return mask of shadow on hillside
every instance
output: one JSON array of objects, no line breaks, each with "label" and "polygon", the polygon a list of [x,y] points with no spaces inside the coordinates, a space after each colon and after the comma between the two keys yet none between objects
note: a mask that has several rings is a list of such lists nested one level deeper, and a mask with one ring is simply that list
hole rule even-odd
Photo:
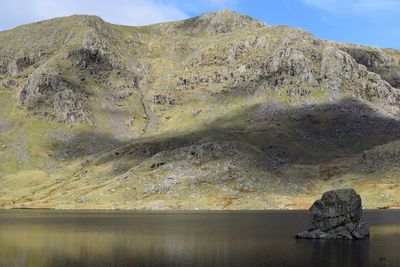
[{"label": "shadow on hillside", "polygon": [[88,132],[85,132],[66,138],[60,142],[55,143],[51,146],[57,158],[68,159],[74,159],[100,153],[105,151],[109,151],[116,148],[128,144],[112,137],[109,135],[104,133]]},{"label": "shadow on hillside", "polygon": [[[346,156],[358,154],[372,147],[400,139],[400,122],[392,118],[381,115],[362,102],[355,100],[343,100],[337,103],[307,106],[302,108],[291,109],[274,106],[262,105],[246,109],[229,117],[219,117],[206,129],[200,131],[148,139],[143,138],[128,143],[124,143],[112,138],[90,133],[83,134],[77,141],[58,153],[65,153],[80,157],[113,150],[113,153],[107,153],[99,154],[98,162],[106,162],[121,157],[131,157],[135,156],[150,157],[161,151],[167,151],[197,143],[223,141],[246,142],[265,154],[265,159],[273,159],[277,166],[287,166],[293,164],[304,164],[315,165]],[[87,150],[79,148],[87,147]]]}]

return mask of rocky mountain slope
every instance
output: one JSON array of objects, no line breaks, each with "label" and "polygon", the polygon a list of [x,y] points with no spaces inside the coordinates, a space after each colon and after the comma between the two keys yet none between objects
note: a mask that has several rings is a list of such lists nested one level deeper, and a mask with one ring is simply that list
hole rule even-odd
[{"label": "rocky mountain slope", "polygon": [[284,26],[272,26],[228,10],[224,10],[182,21],[139,27],[112,25],[94,16],[70,16],[22,26],[0,33],[0,207],[162,209],[286,209],[307,207],[325,190],[352,186],[360,193],[367,208],[400,207],[399,165],[400,147],[400,51],[346,44],[320,40],[305,31]]}]

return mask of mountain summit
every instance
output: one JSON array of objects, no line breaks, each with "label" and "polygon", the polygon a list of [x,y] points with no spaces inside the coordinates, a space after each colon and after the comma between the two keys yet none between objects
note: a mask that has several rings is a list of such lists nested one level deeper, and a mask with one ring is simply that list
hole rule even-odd
[{"label": "mountain summit", "polygon": [[197,32],[220,33],[225,33],[234,31],[242,28],[251,27],[260,27],[265,24],[250,17],[240,14],[228,9],[217,12],[206,13],[200,16],[183,21],[188,27],[189,30]]},{"label": "mountain summit", "polygon": [[345,187],[353,187],[362,194],[366,208],[398,207],[400,190],[397,172],[400,152],[400,51],[320,40],[305,31],[283,26],[271,26],[228,9],[181,21],[137,27],[110,24],[95,16],[75,16],[53,19],[0,32],[0,206],[7,207],[162,209],[236,209],[305,208],[324,191]]}]

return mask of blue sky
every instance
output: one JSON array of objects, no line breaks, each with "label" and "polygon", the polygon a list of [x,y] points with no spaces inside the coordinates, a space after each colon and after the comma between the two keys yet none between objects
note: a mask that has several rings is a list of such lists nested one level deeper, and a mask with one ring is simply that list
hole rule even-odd
[{"label": "blue sky", "polygon": [[159,22],[177,20],[195,16],[205,12],[229,8],[241,13],[249,15],[270,24],[283,24],[305,29],[320,38],[362,44],[385,47],[400,48],[400,0],[251,0],[0,0],[0,30],[10,29],[18,25],[60,16],[76,14],[88,14],[97,15],[109,22],[130,25],[142,25]]}]

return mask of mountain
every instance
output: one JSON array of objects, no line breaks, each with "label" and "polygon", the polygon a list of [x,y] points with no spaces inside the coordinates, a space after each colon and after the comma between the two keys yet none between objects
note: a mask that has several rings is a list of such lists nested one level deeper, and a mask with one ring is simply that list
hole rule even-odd
[{"label": "mountain", "polygon": [[351,186],[361,193],[365,208],[400,207],[399,159],[400,155],[400,51],[320,40],[306,31],[283,26],[272,26],[229,10],[224,10],[181,21],[137,27],[110,24],[95,16],[74,16],[53,19],[0,32],[0,206],[6,207],[77,209],[281,209],[306,208],[326,190]]}]

